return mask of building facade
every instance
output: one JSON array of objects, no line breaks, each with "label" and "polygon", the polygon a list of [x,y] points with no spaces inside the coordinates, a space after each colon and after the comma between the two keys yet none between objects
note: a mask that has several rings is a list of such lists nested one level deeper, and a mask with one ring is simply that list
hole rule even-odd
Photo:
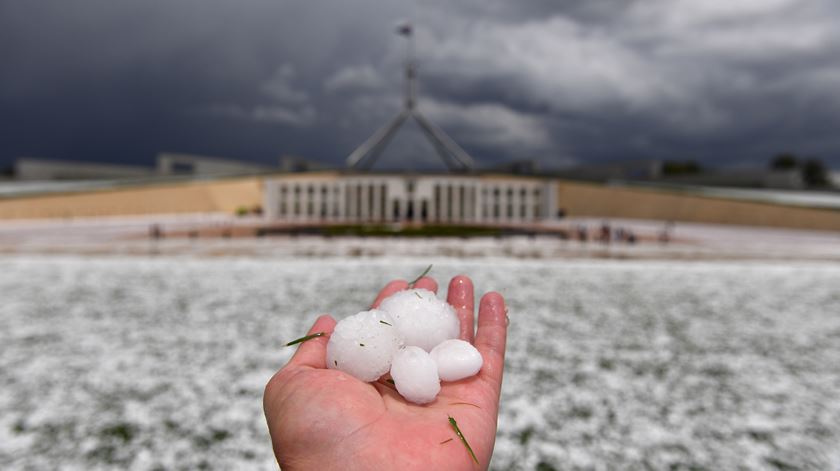
[{"label": "building facade", "polygon": [[444,175],[305,173],[266,178],[263,191],[265,216],[274,220],[303,223],[334,222],[364,223],[371,222],[512,224],[541,222],[556,217],[556,183],[545,178],[502,175]]}]

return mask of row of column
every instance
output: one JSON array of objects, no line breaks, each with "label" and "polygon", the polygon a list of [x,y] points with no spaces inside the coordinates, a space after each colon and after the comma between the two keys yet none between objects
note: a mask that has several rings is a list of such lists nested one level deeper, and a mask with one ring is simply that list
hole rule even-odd
[{"label": "row of column", "polygon": [[493,185],[482,189],[482,205],[481,210],[482,218],[488,220],[512,220],[516,221],[540,219],[546,215],[545,200],[541,186],[530,185],[524,186],[517,185],[513,186],[506,186]]},{"label": "row of column", "polygon": [[544,218],[548,215],[545,202],[548,195],[543,194],[544,185],[517,185],[479,182],[461,183],[434,183],[418,191],[418,185],[406,183],[406,188],[389,195],[389,182],[381,180],[373,182],[279,183],[265,189],[276,193],[272,203],[274,211],[268,213],[280,219],[295,220],[399,221],[404,220],[428,222],[526,221]]}]

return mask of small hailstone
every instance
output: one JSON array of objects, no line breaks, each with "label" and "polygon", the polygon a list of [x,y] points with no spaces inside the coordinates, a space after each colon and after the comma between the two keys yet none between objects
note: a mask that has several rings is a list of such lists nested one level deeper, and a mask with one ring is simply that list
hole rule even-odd
[{"label": "small hailstone", "polygon": [[364,311],[339,321],[330,337],[327,347],[327,368],[338,369],[349,374],[362,381],[369,382],[374,381],[390,370],[392,358],[403,342],[401,337],[394,326],[394,321],[389,314],[380,310],[375,309],[368,311]]},{"label": "small hailstone", "polygon": [[423,289],[410,289],[397,292],[382,301],[379,308],[389,313],[395,321],[395,326],[403,337],[407,346],[417,346],[428,352],[434,347],[443,341],[448,339],[457,338],[460,330],[460,322],[453,307],[444,301],[437,298],[433,292]]},{"label": "small hailstone", "polygon": [[437,366],[439,378],[444,381],[455,381],[475,375],[480,369],[483,363],[482,356],[474,346],[468,342],[458,339],[450,339],[442,342],[433,348],[430,354]]},{"label": "small hailstone", "polygon": [[391,374],[398,392],[407,400],[419,404],[423,404],[433,401],[440,390],[440,381],[438,376],[437,367],[435,363],[427,352],[417,346],[408,346],[398,350],[394,356],[391,368]]}]

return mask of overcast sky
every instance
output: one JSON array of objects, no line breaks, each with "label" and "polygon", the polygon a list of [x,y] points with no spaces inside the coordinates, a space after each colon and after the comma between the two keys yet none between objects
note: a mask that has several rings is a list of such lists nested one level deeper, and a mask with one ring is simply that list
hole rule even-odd
[{"label": "overcast sky", "polygon": [[[582,0],[578,1],[438,0],[403,1],[231,0],[0,0],[0,166],[20,156],[149,164],[160,151],[194,153],[270,163],[287,153],[338,165],[360,143],[399,110],[405,43],[393,32],[401,19],[414,22],[420,82],[420,109],[485,166],[514,159],[539,159],[546,167],[643,158],[696,159],[708,165],[763,165],[781,150],[820,158],[837,169],[840,165],[840,3],[832,0]],[[421,169],[435,161],[433,151],[413,124],[400,133],[384,155],[382,165]]]}]

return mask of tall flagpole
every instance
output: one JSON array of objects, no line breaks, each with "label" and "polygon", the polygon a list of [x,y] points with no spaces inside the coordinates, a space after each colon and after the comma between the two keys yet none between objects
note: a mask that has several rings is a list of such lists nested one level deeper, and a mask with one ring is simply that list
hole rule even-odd
[{"label": "tall flagpole", "polygon": [[416,121],[443,161],[450,170],[465,172],[474,169],[474,161],[466,152],[437,126],[423,116],[417,108],[416,91],[416,80],[417,72],[415,58],[413,26],[409,23],[403,23],[397,27],[397,33],[407,38],[405,69],[404,98],[404,108],[387,124],[378,130],[349,155],[347,159],[347,166],[356,169],[366,169],[371,167],[397,131],[409,117]]}]

